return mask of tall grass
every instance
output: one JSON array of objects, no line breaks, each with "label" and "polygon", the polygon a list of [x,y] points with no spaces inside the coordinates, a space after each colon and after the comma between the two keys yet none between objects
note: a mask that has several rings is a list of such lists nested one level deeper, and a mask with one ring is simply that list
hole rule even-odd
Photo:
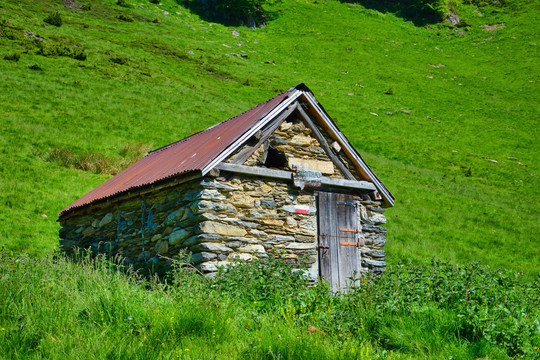
[{"label": "tall grass", "polygon": [[312,285],[299,273],[295,276],[275,276],[290,273],[289,265],[277,259],[262,262],[238,263],[230,273],[222,273],[214,279],[203,278],[186,263],[179,261],[168,279],[144,278],[123,267],[120,262],[84,255],[74,261],[57,254],[39,258],[2,252],[0,257],[0,353],[9,358],[225,359],[437,359],[504,358],[539,359],[539,282],[522,282],[517,274],[493,271],[475,264],[457,265],[435,261],[430,266],[395,266],[383,277],[358,280],[363,284],[346,295],[332,295],[325,284]]},{"label": "tall grass", "polygon": [[46,161],[54,162],[66,167],[70,167],[81,170],[94,172],[100,174],[116,175],[121,171],[128,167],[146,155],[151,146],[150,144],[136,143],[135,144],[125,143],[118,151],[118,157],[110,157],[97,153],[85,151],[81,155],[70,149],[55,147],[47,154],[44,157]]}]

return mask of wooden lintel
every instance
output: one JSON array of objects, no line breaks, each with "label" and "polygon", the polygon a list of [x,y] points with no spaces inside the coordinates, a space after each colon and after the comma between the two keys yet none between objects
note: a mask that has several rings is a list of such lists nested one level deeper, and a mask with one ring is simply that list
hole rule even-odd
[{"label": "wooden lintel", "polygon": [[253,175],[265,177],[268,177],[285,180],[292,180],[292,172],[288,171],[278,170],[260,167],[247,166],[238,164],[224,163],[223,162],[218,164],[215,168],[225,171],[249,175]]},{"label": "wooden lintel", "polygon": [[[214,167],[220,170],[249,175],[267,177],[284,180],[293,180],[293,172],[290,171],[278,170],[260,167],[247,166],[243,165],[226,163],[221,163]],[[371,182],[324,177],[321,177],[321,184],[323,185],[347,188],[361,190],[372,191],[376,190],[375,186]]]},{"label": "wooden lintel", "polygon": [[298,104],[296,108],[301,116],[311,129],[318,141],[324,149],[327,154],[331,159],[338,167],[345,177],[351,180],[356,180],[352,174],[338,157],[332,150],[328,144],[326,140],[318,128],[308,115],[303,109],[301,105]]}]

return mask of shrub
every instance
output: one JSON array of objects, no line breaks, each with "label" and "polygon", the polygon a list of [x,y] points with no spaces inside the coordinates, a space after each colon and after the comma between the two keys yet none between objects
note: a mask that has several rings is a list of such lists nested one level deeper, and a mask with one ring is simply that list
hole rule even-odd
[{"label": "shrub", "polygon": [[236,261],[226,269],[221,268],[215,282],[216,286],[220,292],[226,293],[230,296],[239,300],[243,300],[249,303],[257,304],[256,308],[265,309],[275,309],[286,305],[288,299],[294,299],[295,303],[306,297],[309,292],[308,289],[309,281],[302,271],[297,271],[297,266],[287,262],[278,255],[270,254],[267,258],[255,259],[248,261]]},{"label": "shrub", "polygon": [[51,25],[59,27],[62,26],[63,21],[59,12],[54,12],[56,13],[51,14],[44,19],[43,21]]},{"label": "shrub", "polygon": [[111,57],[109,60],[114,63],[121,65],[125,65],[128,64],[129,60],[128,58],[120,56],[116,57]]},{"label": "shrub", "polygon": [[43,71],[43,70],[39,65],[35,64],[31,66],[30,65],[29,69],[37,71]]},{"label": "shrub", "polygon": [[119,6],[126,7],[126,8],[130,8],[133,6],[126,0],[117,0],[116,4]]},{"label": "shrub", "polygon": [[87,54],[83,49],[76,47],[72,47],[66,44],[57,44],[48,46],[38,42],[38,49],[37,53],[44,56],[62,56],[69,57],[74,59],[83,61],[87,59]]},{"label": "shrub", "polygon": [[160,0],[149,0],[151,4],[152,3],[155,4],[159,4],[160,2]]},{"label": "shrub", "polygon": [[118,18],[119,20],[127,22],[133,22],[134,20],[134,19],[126,15],[119,15]]},{"label": "shrub", "polygon": [[15,53],[5,55],[4,58],[6,60],[11,61],[15,61],[15,62],[19,61],[20,57],[21,57],[20,53],[15,52]]},{"label": "shrub", "polygon": [[108,174],[115,175],[147,154],[150,144],[136,143],[134,144],[125,144],[117,151],[120,158],[116,157],[108,157],[102,154],[86,151],[80,154],[70,149],[55,147],[45,156],[45,161],[56,162],[65,167],[71,167],[82,170],[102,174]]}]

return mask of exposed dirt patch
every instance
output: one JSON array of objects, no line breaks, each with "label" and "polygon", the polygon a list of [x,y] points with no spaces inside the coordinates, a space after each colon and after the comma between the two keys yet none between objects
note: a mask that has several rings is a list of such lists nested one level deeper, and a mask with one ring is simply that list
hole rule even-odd
[{"label": "exposed dirt patch", "polygon": [[498,23],[500,24],[488,25],[489,24],[482,25],[479,27],[483,27],[485,31],[494,31],[505,28],[505,23]]},{"label": "exposed dirt patch", "polygon": [[74,0],[63,0],[63,3],[65,7],[73,11],[81,11],[82,5],[82,4]]}]

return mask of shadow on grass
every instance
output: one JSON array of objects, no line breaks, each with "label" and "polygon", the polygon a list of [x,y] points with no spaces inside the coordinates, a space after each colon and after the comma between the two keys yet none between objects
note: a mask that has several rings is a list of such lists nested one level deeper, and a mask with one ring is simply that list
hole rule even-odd
[{"label": "shadow on grass", "polygon": [[426,8],[419,8],[418,1],[412,0],[338,0],[342,3],[360,4],[367,9],[375,10],[384,13],[392,13],[399,17],[411,22],[416,26],[422,26],[439,22],[441,20],[438,16],[432,9]]},{"label": "shadow on grass", "polygon": [[225,26],[245,26],[253,29],[266,26],[267,22],[271,21],[277,17],[277,13],[264,10],[260,5],[251,6],[249,1],[244,1],[246,5],[235,7],[219,7],[220,0],[175,0],[178,4],[188,9],[192,12],[196,14],[202,19],[209,22],[219,23]]}]

